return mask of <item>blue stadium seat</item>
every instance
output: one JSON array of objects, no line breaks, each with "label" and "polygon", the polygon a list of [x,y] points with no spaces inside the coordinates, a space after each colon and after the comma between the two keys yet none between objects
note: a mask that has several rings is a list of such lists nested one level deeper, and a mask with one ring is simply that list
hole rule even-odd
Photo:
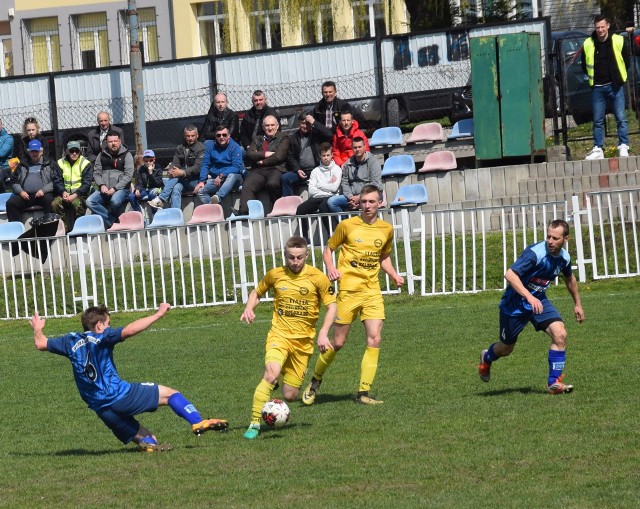
[{"label": "blue stadium seat", "polygon": [[381,176],[384,177],[395,175],[406,175],[415,173],[415,164],[412,156],[406,154],[390,156],[384,164]]},{"label": "blue stadium seat", "polygon": [[454,125],[451,133],[448,137],[449,140],[463,138],[473,138],[474,134],[474,123],[472,118],[468,119],[464,119],[457,122]]},{"label": "blue stadium seat", "polygon": [[74,223],[73,230],[66,234],[71,237],[80,235],[95,234],[105,232],[103,217],[95,214],[79,216]]},{"label": "blue stadium seat", "polygon": [[2,213],[6,212],[6,204],[9,199],[14,194],[9,192],[10,193],[0,193],[0,213]]},{"label": "blue stadium seat", "polygon": [[428,199],[426,187],[422,184],[412,184],[400,187],[393,202],[389,204],[390,207],[394,207],[406,205],[418,205],[427,203]]},{"label": "blue stadium seat", "polygon": [[146,228],[161,228],[178,226],[182,226],[185,224],[182,210],[177,208],[169,208],[165,209],[161,209],[157,210],[151,223]]},{"label": "blue stadium seat", "polygon": [[5,241],[16,240],[19,236],[25,232],[25,228],[24,224],[20,221],[14,221],[0,224],[0,241]]},{"label": "blue stadium seat", "polygon": [[369,141],[370,147],[379,146],[392,145],[403,146],[403,138],[402,133],[399,127],[386,127],[375,130]]},{"label": "blue stadium seat", "polygon": [[259,200],[250,200],[247,202],[248,208],[248,214],[246,215],[237,216],[233,214],[227,219],[230,221],[244,220],[251,219],[260,219],[265,217],[263,203]]}]

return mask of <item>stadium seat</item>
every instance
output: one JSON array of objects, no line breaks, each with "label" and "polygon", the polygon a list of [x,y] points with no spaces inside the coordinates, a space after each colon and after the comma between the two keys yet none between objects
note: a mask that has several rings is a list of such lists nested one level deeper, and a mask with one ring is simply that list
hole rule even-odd
[{"label": "stadium seat", "polygon": [[95,234],[105,232],[103,217],[95,214],[79,216],[76,220],[72,231],[67,234],[70,237],[82,235]]},{"label": "stadium seat", "polygon": [[426,187],[422,184],[412,184],[400,187],[393,202],[389,204],[390,207],[394,207],[406,205],[418,205],[427,203],[428,199]]},{"label": "stadium seat", "polygon": [[179,226],[183,226],[185,224],[182,210],[177,208],[169,208],[165,209],[161,209],[157,210],[151,223],[146,227],[150,229]]},{"label": "stadium seat", "polygon": [[230,221],[244,220],[251,219],[260,219],[265,217],[263,203],[259,200],[249,200],[247,204],[248,206],[248,214],[246,215],[237,216],[233,214],[227,219]]},{"label": "stadium seat", "polygon": [[20,221],[14,221],[0,224],[0,241],[7,241],[16,240],[21,235],[25,232],[25,228],[24,224]]},{"label": "stadium seat", "polygon": [[437,122],[429,122],[415,126],[410,136],[406,141],[407,144],[411,143],[443,141],[445,137],[441,124]]},{"label": "stadium seat", "polygon": [[385,161],[381,175],[383,177],[398,175],[406,175],[415,173],[415,164],[412,156],[405,154],[400,155],[395,155],[390,157]]},{"label": "stadium seat", "polygon": [[272,212],[267,215],[267,217],[288,216],[295,216],[298,207],[304,200],[299,196],[288,196],[286,197],[282,197],[276,200],[274,204]]},{"label": "stadium seat", "polygon": [[403,145],[403,138],[402,133],[399,127],[385,127],[375,130],[369,141],[369,147],[390,145],[399,146]]},{"label": "stadium seat", "polygon": [[222,206],[218,204],[202,204],[194,208],[193,214],[191,218],[187,223],[189,225],[197,224],[221,222],[225,220]]},{"label": "stadium seat", "polygon": [[0,193],[0,213],[6,213],[6,204],[10,197],[14,194],[9,192],[7,193]]},{"label": "stadium seat", "polygon": [[107,231],[112,232],[130,230],[139,230],[144,229],[144,217],[142,212],[136,211],[129,211],[124,213],[119,216],[119,222],[112,225]]},{"label": "stadium seat", "polygon": [[457,122],[453,126],[451,134],[448,136],[448,140],[463,138],[473,138],[474,134],[474,123],[472,118],[470,119],[464,119]]},{"label": "stadium seat", "polygon": [[451,151],[445,150],[428,153],[425,158],[424,165],[417,171],[420,173],[442,170],[450,170],[458,168],[455,154]]}]

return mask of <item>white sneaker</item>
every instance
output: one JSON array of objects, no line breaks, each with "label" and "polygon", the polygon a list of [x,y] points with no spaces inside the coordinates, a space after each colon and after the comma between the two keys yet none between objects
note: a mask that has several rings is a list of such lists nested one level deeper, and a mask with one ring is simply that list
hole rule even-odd
[{"label": "white sneaker", "polygon": [[629,146],[625,144],[622,144],[617,147],[619,152],[619,157],[628,157],[629,155]]},{"label": "white sneaker", "polygon": [[161,209],[164,207],[164,203],[162,201],[159,197],[155,197],[154,199],[149,201],[148,204],[150,206],[157,209]]},{"label": "white sneaker", "polygon": [[218,204],[220,203],[220,199],[218,195],[214,194],[211,198],[211,203],[214,204]]},{"label": "white sneaker", "polygon": [[591,160],[604,159],[604,153],[601,147],[594,146],[592,150],[588,153],[585,159],[587,160]]}]

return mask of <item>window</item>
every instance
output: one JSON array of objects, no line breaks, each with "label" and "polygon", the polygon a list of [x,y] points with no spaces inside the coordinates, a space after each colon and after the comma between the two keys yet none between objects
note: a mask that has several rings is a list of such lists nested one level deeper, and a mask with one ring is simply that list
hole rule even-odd
[{"label": "window", "polygon": [[279,10],[267,11],[256,11],[249,13],[249,15],[253,30],[253,45],[252,49],[256,50],[263,49],[273,49],[282,47],[281,39],[280,18],[280,14]]},{"label": "window", "polygon": [[322,4],[319,9],[315,9],[307,7],[302,9],[301,16],[301,22],[302,44],[310,44],[326,42],[331,42],[334,40],[333,29],[333,24],[331,10],[331,2]]},{"label": "window", "polygon": [[109,45],[107,27],[107,18],[106,13],[94,13],[71,16],[72,32],[73,35],[72,40],[74,68],[85,69],[93,69],[110,65],[109,52]]},{"label": "window", "polygon": [[[158,39],[155,8],[143,8],[137,9],[138,29],[138,40],[143,62],[155,62],[159,60]],[[127,65],[130,61],[129,55],[130,51],[130,37],[131,31],[129,25],[129,18],[126,11],[119,11],[119,19],[122,63]]]},{"label": "window", "polygon": [[227,16],[224,12],[224,5],[222,1],[213,1],[196,4],[196,14],[199,30],[200,50],[201,56],[210,56],[224,53],[229,51],[228,42],[226,39],[225,24],[227,20]]},{"label": "window", "polygon": [[0,67],[0,76],[3,77],[9,76],[13,76],[13,62],[12,47],[12,43],[10,37],[5,39],[0,39],[2,50],[2,59]]},{"label": "window", "polygon": [[58,25],[57,17],[49,17],[26,20],[23,21],[23,32],[25,71],[27,74],[52,72],[61,70],[60,47]]},{"label": "window", "polygon": [[377,33],[382,36],[386,34],[383,6],[382,0],[356,0],[352,5],[354,25],[354,34],[356,38],[369,37],[373,37]]}]

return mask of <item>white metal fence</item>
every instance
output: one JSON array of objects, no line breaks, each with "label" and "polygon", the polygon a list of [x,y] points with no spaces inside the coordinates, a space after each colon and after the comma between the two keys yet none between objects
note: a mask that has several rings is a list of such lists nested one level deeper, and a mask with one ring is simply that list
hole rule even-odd
[{"label": "white metal fence", "polygon": [[[0,319],[29,318],[35,311],[46,317],[75,315],[88,305],[103,303],[114,311],[153,309],[162,301],[180,307],[225,305],[245,301],[249,292],[269,269],[283,264],[284,244],[291,235],[300,233],[303,221],[307,223],[312,239],[309,263],[323,270],[321,249],[335,224],[330,216],[313,215],[302,217],[284,217],[95,235],[0,242]],[[576,196],[569,211],[567,202],[556,202],[470,209],[426,212],[414,207],[382,210],[381,216],[395,226],[392,261],[406,280],[405,292],[425,296],[505,288],[504,273],[526,246],[545,238],[546,225],[551,219],[564,218],[573,223],[572,239],[568,247],[577,268],[579,280],[640,275],[638,227],[640,189],[589,193],[582,208]],[[399,293],[383,273],[382,286],[384,294]],[[329,231],[322,229],[323,219]]]}]

